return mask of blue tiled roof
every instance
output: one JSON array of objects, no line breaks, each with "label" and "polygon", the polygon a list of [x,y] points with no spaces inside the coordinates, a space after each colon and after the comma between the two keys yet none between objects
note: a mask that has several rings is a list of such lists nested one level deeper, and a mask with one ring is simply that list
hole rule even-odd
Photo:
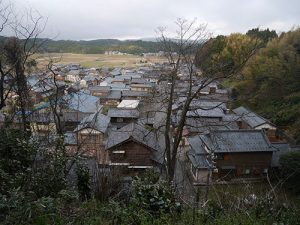
[{"label": "blue tiled roof", "polygon": [[88,116],[84,118],[74,131],[75,132],[87,128],[91,128],[99,131],[103,133],[105,133],[109,124],[110,120],[110,118],[102,114],[99,111],[95,113]]},{"label": "blue tiled roof", "polygon": [[81,90],[80,92],[74,93],[72,93],[66,96],[64,96],[64,99],[68,105],[69,108],[75,110],[88,113],[93,113],[97,111],[99,98],[82,92]]}]

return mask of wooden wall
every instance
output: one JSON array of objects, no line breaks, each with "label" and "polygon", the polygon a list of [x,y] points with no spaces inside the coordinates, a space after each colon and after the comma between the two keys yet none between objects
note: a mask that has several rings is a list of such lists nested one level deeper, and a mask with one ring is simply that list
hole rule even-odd
[{"label": "wooden wall", "polygon": [[[109,150],[109,157],[111,161],[111,163],[128,163],[133,166],[154,166],[154,163],[152,159],[151,161],[152,154],[153,154],[151,149],[146,147],[145,146],[132,141],[130,141],[125,143],[120,146],[118,146]],[[113,153],[113,151],[125,151],[125,153],[124,154],[120,153]]]},{"label": "wooden wall", "polygon": [[[259,176],[263,174],[265,169],[267,169],[271,167],[272,152],[246,152],[244,153],[232,153],[216,154],[217,156],[216,162],[216,166],[218,169],[218,176],[221,176],[226,173],[230,173],[231,175],[238,176]],[[235,169],[230,170],[230,167],[234,167]],[[226,169],[223,168],[228,168]]]}]

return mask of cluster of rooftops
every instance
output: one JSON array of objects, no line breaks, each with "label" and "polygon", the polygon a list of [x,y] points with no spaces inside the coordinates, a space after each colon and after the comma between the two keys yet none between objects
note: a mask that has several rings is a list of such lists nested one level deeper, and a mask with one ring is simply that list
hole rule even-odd
[{"label": "cluster of rooftops", "polygon": [[[151,99],[155,98],[161,84],[160,70],[162,65],[156,65],[152,67],[142,67],[135,69],[128,69],[116,68],[110,71],[106,69],[83,69],[77,64],[57,65],[53,69],[55,73],[55,84],[51,74],[34,74],[29,77],[28,82],[33,97],[34,109],[28,113],[28,119],[37,126],[54,123],[53,118],[49,112],[53,93],[57,93],[59,109],[63,112],[61,116],[65,126],[65,145],[71,148],[79,144],[89,151],[101,151],[93,157],[103,157],[97,160],[101,164],[113,165],[144,166],[162,165],[165,161],[164,155],[165,145],[163,133],[156,128],[164,124],[164,118],[161,114],[147,112],[155,109],[156,105],[151,105]],[[186,117],[183,133],[183,143],[180,147],[186,150],[192,167],[199,169],[212,167],[212,163],[207,156],[211,154],[223,154],[272,152],[272,165],[277,167],[280,154],[290,150],[288,143],[276,136],[276,125],[254,112],[242,106],[235,109],[229,110],[226,103],[229,99],[228,90],[218,88],[218,83],[212,83],[201,91],[199,96],[191,102]],[[186,100],[187,85],[182,74],[181,80],[175,90],[176,100],[172,106],[172,128],[176,129],[182,113],[182,107]],[[134,157],[149,158],[156,163],[150,165],[146,159],[144,165],[140,159],[134,162]],[[0,120],[4,123],[5,117],[0,113]],[[126,157],[132,157],[130,163],[126,161]],[[114,157],[121,154],[123,158]],[[127,143],[132,143],[129,148]],[[17,116],[15,122],[19,121]]]}]

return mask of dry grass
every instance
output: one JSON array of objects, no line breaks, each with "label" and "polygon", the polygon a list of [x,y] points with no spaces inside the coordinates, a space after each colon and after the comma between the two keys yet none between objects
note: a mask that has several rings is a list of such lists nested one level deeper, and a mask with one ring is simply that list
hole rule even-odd
[{"label": "dry grass", "polygon": [[129,68],[148,65],[152,63],[157,63],[155,62],[161,63],[165,61],[165,59],[161,57],[146,57],[146,63],[141,63],[145,61],[145,58],[135,55],[116,55],[94,54],[84,54],[62,53],[52,53],[48,54],[36,54],[34,57],[37,59],[39,67],[42,68],[47,64],[51,58],[55,63],[60,64],[80,63],[83,67],[87,68],[96,67],[96,68],[101,67],[106,67],[110,68],[119,67],[129,67]]}]

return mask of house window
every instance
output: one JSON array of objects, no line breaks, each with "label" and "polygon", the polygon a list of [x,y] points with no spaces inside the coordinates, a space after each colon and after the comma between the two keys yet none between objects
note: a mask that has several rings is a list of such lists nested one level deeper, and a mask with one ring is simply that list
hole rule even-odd
[{"label": "house window", "polygon": [[236,169],[235,166],[229,165],[227,166],[223,166],[221,167],[221,171],[219,171],[223,174],[230,174],[234,173]]},{"label": "house window", "polygon": [[245,169],[244,172],[244,174],[248,175],[249,173],[250,175],[250,169]]},{"label": "house window", "polygon": [[111,153],[115,154],[125,154],[125,150],[116,150]]},{"label": "house window", "polygon": [[126,154],[125,150],[115,149],[117,150],[113,150],[111,153],[113,154],[111,154],[111,158],[113,161],[114,162],[118,162],[122,161],[121,162],[126,158]]},{"label": "house window", "polygon": [[117,118],[117,122],[123,122],[123,118]]}]

